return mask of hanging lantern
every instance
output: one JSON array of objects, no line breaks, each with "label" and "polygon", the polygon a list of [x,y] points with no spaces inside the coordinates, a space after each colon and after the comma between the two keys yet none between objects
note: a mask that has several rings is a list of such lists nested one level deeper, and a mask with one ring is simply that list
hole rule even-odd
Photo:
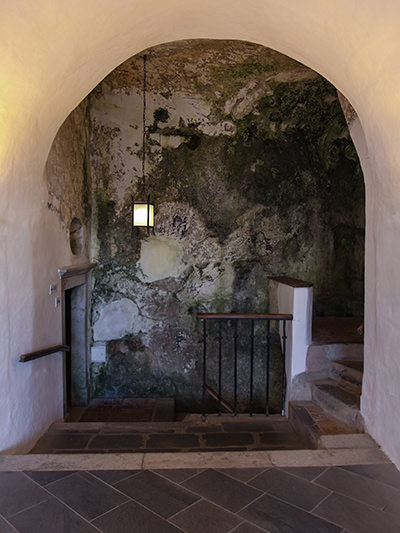
[{"label": "hanging lantern", "polygon": [[154,204],[150,202],[150,195],[148,195],[147,202],[135,201],[132,195],[132,227],[146,227],[149,233],[150,228],[154,228]]},{"label": "hanging lantern", "polygon": [[[147,201],[137,200],[132,196],[132,229],[135,227],[146,227],[149,234],[150,228],[154,231],[154,205],[150,200],[150,195],[147,196]],[[146,133],[146,81],[147,83],[146,74],[146,61],[147,57],[145,54],[143,57],[143,139],[142,162],[142,180],[141,187],[142,191],[145,191],[146,185],[145,175],[146,143],[147,138]]]}]

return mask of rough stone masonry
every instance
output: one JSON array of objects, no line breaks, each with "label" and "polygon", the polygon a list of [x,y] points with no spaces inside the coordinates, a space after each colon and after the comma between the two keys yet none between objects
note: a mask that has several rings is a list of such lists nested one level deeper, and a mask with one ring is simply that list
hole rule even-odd
[{"label": "rough stone masonry", "polygon": [[[363,313],[364,189],[362,173],[334,87],[312,70],[272,50],[246,42],[198,40],[166,44],[147,50],[145,189],[142,180],[143,55],[128,59],[100,83],[64,124],[55,140],[48,164],[49,207],[58,212],[67,230],[73,218],[79,217],[91,238],[83,253],[97,262],[92,293],[92,341],[106,346],[106,362],[92,363],[91,387],[93,396],[123,397],[170,396],[176,399],[178,410],[199,410],[201,394],[201,330],[196,318],[196,312],[270,312],[267,282],[268,275],[286,275],[314,282],[314,312],[318,315],[357,315]],[[132,232],[130,224],[131,196],[150,193],[156,207],[155,236]],[[246,411],[248,388],[248,331],[243,330],[239,391],[241,408]],[[263,404],[265,339],[261,330],[256,356],[256,401]],[[273,405],[279,407],[280,359],[279,339],[275,336],[272,367]],[[226,336],[223,364],[226,375],[224,394],[232,396],[231,342]]]}]

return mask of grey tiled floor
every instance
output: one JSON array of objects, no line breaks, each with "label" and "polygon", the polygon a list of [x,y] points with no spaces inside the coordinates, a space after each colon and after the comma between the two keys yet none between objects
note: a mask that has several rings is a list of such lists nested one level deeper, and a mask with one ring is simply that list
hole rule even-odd
[{"label": "grey tiled floor", "polygon": [[291,533],[328,533],[332,532],[393,533],[400,531],[400,474],[392,464],[335,467],[243,468],[194,470],[132,470],[77,472],[0,472],[0,533],[18,532],[29,533],[89,532],[122,533],[172,533],[176,532],[199,533]]}]

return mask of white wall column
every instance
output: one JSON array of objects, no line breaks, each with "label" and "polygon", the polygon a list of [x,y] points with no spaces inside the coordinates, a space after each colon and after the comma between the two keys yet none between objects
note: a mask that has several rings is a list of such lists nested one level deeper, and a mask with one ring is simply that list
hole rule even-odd
[{"label": "white wall column", "polygon": [[291,400],[308,400],[308,397],[300,397],[306,393],[301,391],[296,384],[296,377],[302,375],[306,370],[306,362],[308,346],[312,343],[312,318],[313,296],[313,287],[312,283],[288,277],[270,277],[271,290],[271,301],[270,306],[273,307],[273,312],[284,313],[293,315],[293,321],[287,323],[286,362],[286,377],[287,383],[286,400],[286,404]]}]

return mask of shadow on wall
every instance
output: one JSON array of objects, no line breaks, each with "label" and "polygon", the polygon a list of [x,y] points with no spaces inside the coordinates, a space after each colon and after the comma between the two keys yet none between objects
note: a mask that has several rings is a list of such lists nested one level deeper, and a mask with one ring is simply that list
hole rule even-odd
[{"label": "shadow on wall", "polygon": [[[68,203],[80,196],[82,219],[91,212],[92,258],[98,261],[92,295],[93,341],[96,345],[97,361],[92,363],[92,394],[110,396],[175,396],[178,409],[200,410],[201,389],[201,336],[195,316],[198,311],[269,312],[267,275],[286,275],[314,282],[314,310],[317,315],[363,315],[364,207],[364,185],[360,166],[340,106],[335,88],[313,71],[275,51],[249,43],[228,41],[188,41],[158,46],[147,51],[147,116],[146,187],[156,205],[156,235],[132,234],[130,223],[131,194],[137,197],[141,184],[142,156],[143,75],[141,55],[129,59],[108,76],[75,111],[60,130],[50,154],[60,168],[73,158],[82,162],[71,170],[75,175],[61,182],[56,172],[49,176],[49,206],[68,215]],[[87,141],[85,153],[73,143],[66,147],[65,139],[74,131]],[[276,349],[276,372],[278,376],[280,354]]]}]

